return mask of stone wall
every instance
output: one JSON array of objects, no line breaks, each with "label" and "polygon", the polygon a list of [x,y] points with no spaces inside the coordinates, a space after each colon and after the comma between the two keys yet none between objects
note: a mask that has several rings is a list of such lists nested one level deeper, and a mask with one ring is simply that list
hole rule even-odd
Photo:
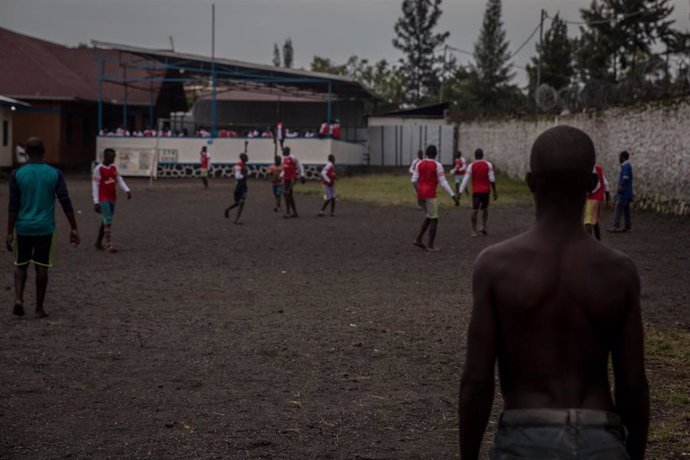
[{"label": "stone wall", "polygon": [[494,164],[496,168],[515,178],[523,178],[527,172],[531,145],[541,132],[558,124],[569,125],[582,129],[592,137],[597,151],[597,160],[603,167],[612,187],[615,187],[619,168],[618,155],[623,149],[630,152],[634,171],[636,207],[681,215],[690,215],[690,100],[664,105],[659,103],[629,108],[620,108],[594,113],[583,113],[551,118],[515,119],[483,121],[459,123],[459,147],[468,158],[472,158],[474,150],[481,147],[485,152],[486,158]]}]

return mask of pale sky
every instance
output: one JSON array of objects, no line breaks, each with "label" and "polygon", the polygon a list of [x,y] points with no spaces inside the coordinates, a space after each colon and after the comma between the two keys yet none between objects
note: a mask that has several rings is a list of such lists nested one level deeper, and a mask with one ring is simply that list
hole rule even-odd
[{"label": "pale sky", "polygon": [[[271,62],[274,41],[280,44],[291,36],[295,50],[295,66],[307,68],[314,55],[328,57],[340,64],[353,54],[373,60],[384,59],[395,61],[401,56],[391,43],[394,34],[393,25],[401,13],[401,0],[0,0],[0,26],[19,32],[67,45],[75,45],[92,39],[153,48],[170,48],[168,36],[173,35],[176,51],[211,55],[211,3],[216,3],[216,55],[224,57],[266,64]],[[575,21],[580,20],[579,9],[589,5],[590,0],[503,0],[503,17],[512,52],[529,36],[539,21],[540,9],[544,8],[552,15],[560,10],[562,17]],[[485,0],[444,0],[440,30],[450,30],[449,45],[471,51],[479,31],[485,6]],[[674,0],[676,27],[686,31],[690,28],[690,0]],[[534,53],[534,41],[515,56],[514,64],[524,65]],[[459,62],[469,62],[472,57],[458,55]],[[524,71],[516,70],[519,80],[524,80]],[[570,26],[571,34],[577,33],[577,26]]]}]

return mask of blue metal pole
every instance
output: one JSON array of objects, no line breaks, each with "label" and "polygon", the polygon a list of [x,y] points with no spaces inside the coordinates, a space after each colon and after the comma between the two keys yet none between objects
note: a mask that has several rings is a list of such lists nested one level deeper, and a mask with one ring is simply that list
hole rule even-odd
[{"label": "blue metal pole", "polygon": [[327,121],[330,125],[332,121],[332,83],[330,80],[328,83],[328,106]]},{"label": "blue metal pole", "polygon": [[151,82],[150,85],[150,91],[149,118],[149,126],[152,130],[155,125],[154,122],[154,111],[153,90],[153,82]]},{"label": "blue metal pole", "polygon": [[123,113],[123,122],[122,120],[123,127],[126,131],[128,129],[127,122],[127,106],[128,96],[127,75],[126,68],[123,68],[124,90],[124,96]]},{"label": "blue metal pole", "polygon": [[217,137],[217,84],[215,71],[212,75],[212,88],[211,111],[211,131],[212,137]]}]

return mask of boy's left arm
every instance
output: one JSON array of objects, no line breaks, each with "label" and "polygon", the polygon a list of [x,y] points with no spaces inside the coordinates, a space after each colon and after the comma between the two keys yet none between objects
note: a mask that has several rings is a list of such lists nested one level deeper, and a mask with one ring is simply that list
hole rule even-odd
[{"label": "boy's left arm", "polygon": [[127,194],[127,198],[130,199],[132,198],[132,194],[131,191],[124,180],[122,176],[118,172],[116,181],[121,190]]}]

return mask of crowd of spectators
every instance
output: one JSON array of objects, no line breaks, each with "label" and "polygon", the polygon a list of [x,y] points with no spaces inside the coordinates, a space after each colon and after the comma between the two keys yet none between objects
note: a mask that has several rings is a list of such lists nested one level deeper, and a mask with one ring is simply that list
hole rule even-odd
[{"label": "crowd of spectators", "polygon": [[[142,130],[130,130],[121,126],[112,130],[104,129],[100,131],[99,136],[104,137],[189,137],[208,138],[212,137],[211,131],[205,128],[201,128],[190,134],[187,129],[177,130],[166,129],[156,132],[156,130],[149,128]],[[340,124],[337,120],[330,124],[324,121],[318,130],[306,129],[297,130],[285,129],[285,138],[329,138],[340,139],[341,135],[341,129]],[[264,138],[273,139],[275,135],[272,129],[268,128],[264,129],[254,128],[252,129],[220,129],[218,132],[218,137],[223,138]]]}]

